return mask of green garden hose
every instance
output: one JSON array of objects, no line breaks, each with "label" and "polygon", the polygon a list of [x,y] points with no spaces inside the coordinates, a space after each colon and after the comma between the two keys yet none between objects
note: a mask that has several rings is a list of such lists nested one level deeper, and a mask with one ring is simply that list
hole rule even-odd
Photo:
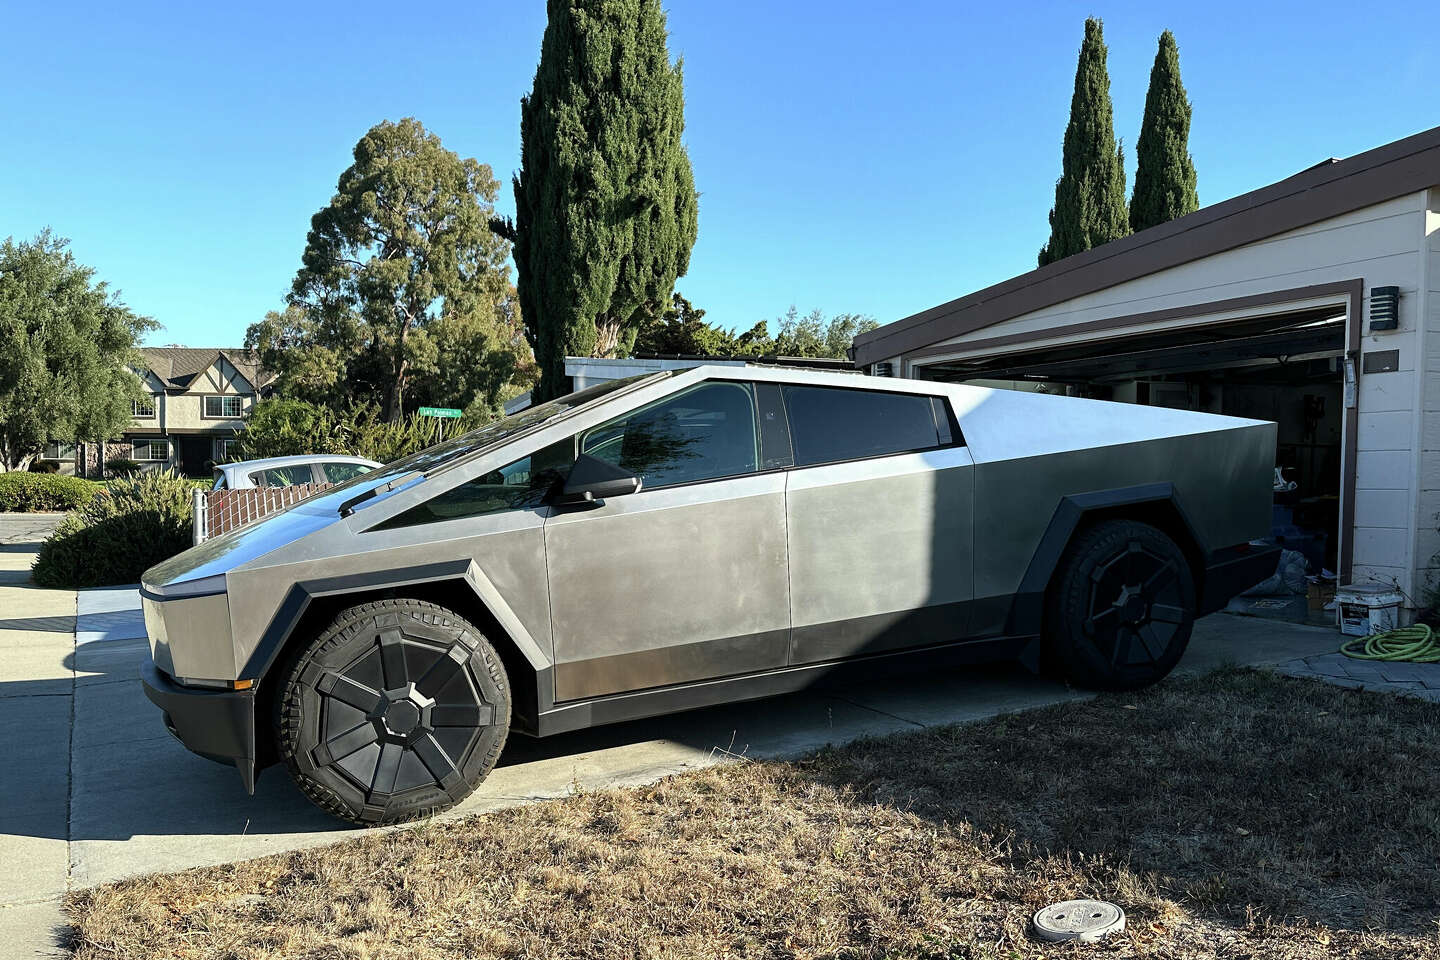
[{"label": "green garden hose", "polygon": [[1379,661],[1440,662],[1440,639],[1428,625],[1421,623],[1365,637],[1348,640],[1341,645],[1340,652],[1352,658]]}]

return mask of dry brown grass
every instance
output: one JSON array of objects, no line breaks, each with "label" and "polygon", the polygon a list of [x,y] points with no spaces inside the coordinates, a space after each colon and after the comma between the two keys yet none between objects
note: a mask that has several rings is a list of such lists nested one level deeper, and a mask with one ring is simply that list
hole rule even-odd
[{"label": "dry brown grass", "polygon": [[70,902],[80,958],[202,957],[429,958],[510,957],[1055,957],[1097,952],[1039,944],[1026,935],[1030,914],[1048,902],[1082,895],[1114,900],[1130,914],[1129,930],[1097,951],[1108,957],[1440,957],[1440,707],[1246,671],[1228,671],[1197,679],[1173,679],[1155,690],[855,744],[794,763],[748,762],[678,776],[648,787],[585,794],[444,824],[427,824],[323,848],[175,875],[152,876],[79,893]]}]

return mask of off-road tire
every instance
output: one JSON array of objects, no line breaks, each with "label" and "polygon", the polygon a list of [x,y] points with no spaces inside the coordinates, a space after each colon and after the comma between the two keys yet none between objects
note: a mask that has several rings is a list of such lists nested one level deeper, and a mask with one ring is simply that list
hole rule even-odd
[{"label": "off-road tire", "polygon": [[467,797],[492,769],[504,746],[510,725],[511,693],[499,656],[483,635],[465,619],[436,604],[398,597],[343,609],[321,634],[294,654],[277,676],[283,678],[274,716],[278,752],[301,791],[323,810],[352,823],[371,825],[411,820],[452,806]]},{"label": "off-road tire", "polygon": [[1083,530],[1070,544],[1060,562],[1046,599],[1045,644],[1049,659],[1075,686],[1103,690],[1132,690],[1157,682],[1170,672],[1183,655],[1191,635],[1196,608],[1195,583],[1185,554],[1171,538],[1153,526],[1130,520],[1107,520]]}]

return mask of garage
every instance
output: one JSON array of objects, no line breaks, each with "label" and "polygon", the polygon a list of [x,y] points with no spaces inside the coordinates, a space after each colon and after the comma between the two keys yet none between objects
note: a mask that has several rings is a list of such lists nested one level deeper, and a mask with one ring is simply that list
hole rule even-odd
[{"label": "garage", "polygon": [[[1279,424],[1273,538],[1303,557],[1309,573],[1332,584],[1379,583],[1401,590],[1411,611],[1423,606],[1438,572],[1440,498],[1440,135],[1437,128],[1350,158],[1325,162],[1284,180],[896,321],[856,339],[854,361],[872,374],[975,383],[1272,420]],[[1294,620],[1308,615],[1303,601],[1286,612]]]}]

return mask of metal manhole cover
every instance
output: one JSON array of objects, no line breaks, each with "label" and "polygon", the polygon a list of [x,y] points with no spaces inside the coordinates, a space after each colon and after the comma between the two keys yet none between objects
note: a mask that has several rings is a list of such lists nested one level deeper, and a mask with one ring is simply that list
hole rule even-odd
[{"label": "metal manhole cover", "polygon": [[1096,942],[1107,936],[1125,930],[1125,914],[1121,908],[1108,902],[1093,900],[1070,900],[1044,907],[1034,915],[1033,926],[1036,934],[1042,939],[1054,942],[1073,941]]}]

